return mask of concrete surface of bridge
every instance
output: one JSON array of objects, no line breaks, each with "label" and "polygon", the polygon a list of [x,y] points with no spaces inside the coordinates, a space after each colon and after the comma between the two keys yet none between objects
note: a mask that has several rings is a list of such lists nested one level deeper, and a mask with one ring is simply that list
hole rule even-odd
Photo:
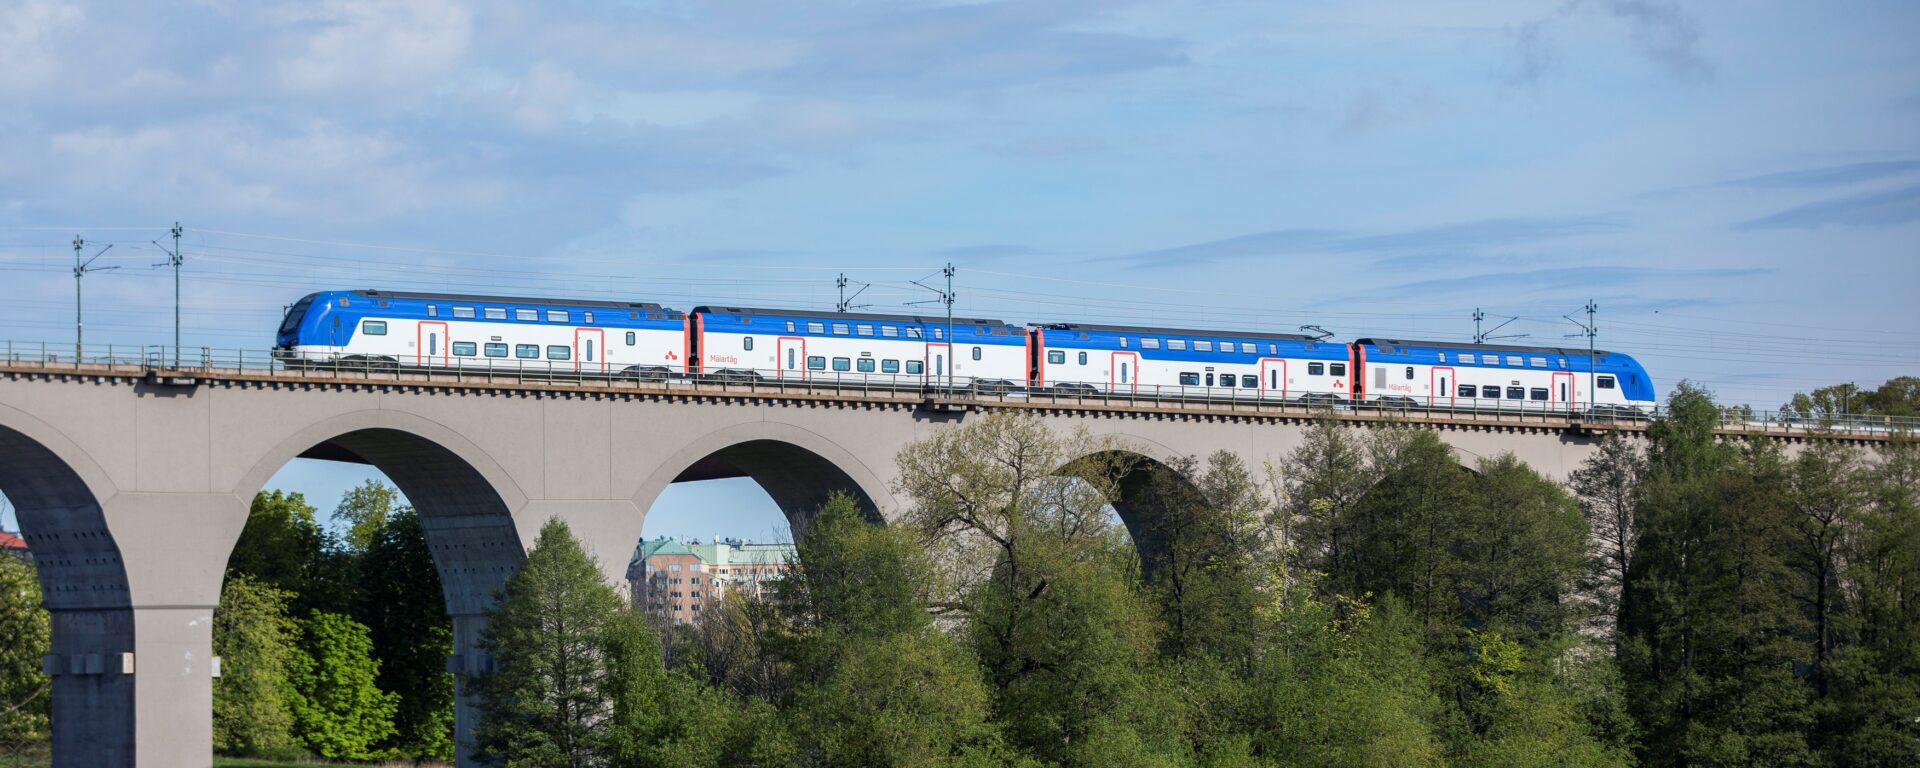
[{"label": "concrete surface of bridge", "polygon": [[[0,488],[14,503],[37,563],[53,625],[53,650],[45,666],[53,681],[54,760],[60,766],[205,766],[211,764],[211,622],[228,556],[245,522],[251,498],[284,464],[297,457],[365,462],[385,472],[419,511],[454,623],[456,654],[449,665],[463,676],[486,666],[476,645],[488,603],[548,517],[565,519],[613,579],[620,578],[650,505],[675,480],[747,476],[761,484],[798,530],[832,490],[849,490],[882,519],[901,509],[892,489],[896,452],[908,443],[987,409],[1029,408],[1061,428],[1082,427],[1157,462],[1229,449],[1254,466],[1289,453],[1315,418],[1334,416],[1361,430],[1378,427],[1382,416],[1246,403],[1144,403],[1044,397],[936,398],[917,392],[722,385],[682,382],[482,380],[393,373],[381,376],[279,371],[168,371],[121,365],[50,367],[0,363]],[[1401,414],[1397,418],[1432,425],[1466,462],[1509,450],[1550,477],[1564,477],[1594,449],[1601,432],[1564,415]],[[473,725],[472,713],[461,705],[456,730],[463,745]]]}]

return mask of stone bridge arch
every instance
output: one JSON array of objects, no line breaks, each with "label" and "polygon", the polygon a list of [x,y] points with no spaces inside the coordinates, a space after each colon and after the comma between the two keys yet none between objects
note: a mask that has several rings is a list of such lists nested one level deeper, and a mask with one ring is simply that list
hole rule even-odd
[{"label": "stone bridge arch", "polygon": [[688,441],[662,461],[640,485],[632,502],[644,515],[665,490],[673,482],[740,477],[752,478],[774,501],[786,517],[795,538],[802,536],[813,515],[835,490],[853,494],[871,520],[883,524],[897,510],[889,485],[882,475],[832,439],[798,425],[772,421],[752,421],[721,427]]}]

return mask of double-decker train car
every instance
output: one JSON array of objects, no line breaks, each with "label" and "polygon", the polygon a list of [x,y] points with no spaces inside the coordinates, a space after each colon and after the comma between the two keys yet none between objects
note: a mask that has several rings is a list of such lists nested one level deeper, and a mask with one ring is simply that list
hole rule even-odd
[{"label": "double-decker train car", "polygon": [[357,290],[318,292],[302,298],[287,311],[277,334],[275,355],[289,365],[525,370],[582,375],[620,375],[659,378],[686,373],[687,338],[683,314],[657,304]]},{"label": "double-decker train car", "polygon": [[1635,359],[1620,353],[1557,348],[1367,338],[1352,343],[1358,366],[1353,384],[1363,402],[1439,408],[1536,410],[1571,412],[1589,410],[1651,412],[1657,399],[1650,377]]},{"label": "double-decker train car", "polygon": [[1027,379],[1027,337],[1023,329],[994,319],[952,319],[951,338],[947,319],[920,316],[703,306],[694,308],[689,336],[699,373],[725,379],[775,378],[798,381],[916,387],[949,385],[995,391],[1025,390]]},{"label": "double-decker train car", "polygon": [[1300,335],[1061,323],[1031,328],[1034,388],[1134,396],[1200,396],[1335,403],[1350,399],[1348,345]]}]

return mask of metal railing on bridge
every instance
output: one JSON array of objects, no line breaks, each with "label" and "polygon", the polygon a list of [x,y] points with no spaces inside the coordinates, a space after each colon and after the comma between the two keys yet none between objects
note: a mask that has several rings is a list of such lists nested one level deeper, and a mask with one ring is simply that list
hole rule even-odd
[{"label": "metal railing on bridge", "polygon": [[[72,343],[6,342],[0,354],[11,369],[186,377],[254,377],[410,383],[505,384],[541,387],[588,387],[642,391],[847,395],[867,398],[1135,409],[1163,406],[1296,415],[1324,414],[1434,422],[1484,422],[1540,425],[1567,424],[1637,429],[1665,414],[1609,405],[1596,408],[1533,400],[1477,398],[1403,398],[1391,401],[1353,402],[1329,392],[1296,392],[1214,386],[1128,386],[1125,392],[1070,384],[1033,389],[1021,382],[981,381],[951,387],[933,375],[829,370],[729,370],[689,375],[661,369],[582,370],[580,361],[442,356],[431,365],[403,364],[387,359],[298,360],[273,351],[203,347],[176,349],[170,346],[90,345],[78,351]],[[1854,414],[1817,414],[1724,407],[1719,417],[1722,432],[1885,439],[1897,435],[1920,435],[1920,418]]]}]

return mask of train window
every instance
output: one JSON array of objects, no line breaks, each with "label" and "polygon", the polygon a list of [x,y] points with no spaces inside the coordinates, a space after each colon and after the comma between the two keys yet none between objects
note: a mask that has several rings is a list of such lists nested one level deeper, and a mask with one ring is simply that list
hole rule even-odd
[{"label": "train window", "polygon": [[456,306],[452,306],[452,316],[456,318],[465,318],[469,319],[475,317],[475,308],[470,306]]},{"label": "train window", "polygon": [[364,320],[361,327],[363,333],[367,335],[386,335],[387,331],[387,323],[383,321],[369,320]]},{"label": "train window", "polygon": [[884,325],[880,327],[880,336],[887,338],[897,338],[899,335],[899,327],[890,325]]},{"label": "train window", "polygon": [[546,358],[550,360],[567,360],[571,359],[571,347],[564,345],[546,345]]},{"label": "train window", "polygon": [[1240,351],[1245,354],[1258,354],[1258,348],[1256,344],[1251,342],[1240,342]]},{"label": "train window", "polygon": [[1213,351],[1213,342],[1210,340],[1194,340],[1193,345],[1194,351],[1199,351],[1208,352]]},{"label": "train window", "polygon": [[540,347],[536,344],[517,344],[515,347],[515,357],[522,359],[537,359],[540,355]]},{"label": "train window", "polygon": [[590,311],[585,311],[583,314],[583,323],[588,324],[594,324],[594,314]]},{"label": "train window", "polygon": [[1129,347],[1129,338],[1124,336],[1118,336],[1118,344],[1119,348],[1125,349]]},{"label": "train window", "polygon": [[[1205,376],[1206,385],[1210,387],[1215,386],[1216,378],[1216,374],[1208,371]],[[1233,387],[1233,380],[1231,376],[1223,376],[1220,378],[1224,379],[1224,386],[1229,387]]]},{"label": "train window", "polygon": [[1187,342],[1183,339],[1167,339],[1167,348],[1170,350],[1185,350],[1187,347]]},{"label": "train window", "polygon": [[1257,376],[1251,375],[1241,375],[1241,387],[1251,389],[1258,388],[1259,384]]},{"label": "train window", "polygon": [[1345,363],[1333,363],[1329,365],[1329,374],[1338,377],[1344,377],[1347,372],[1347,367]]},{"label": "train window", "polygon": [[824,370],[826,366],[825,357],[821,356],[809,356],[807,359],[807,367],[811,370]]},{"label": "train window", "polygon": [[1142,337],[1141,342],[1141,348],[1146,349],[1157,349],[1161,347],[1161,340],[1158,338]]},{"label": "train window", "polygon": [[1317,376],[1325,374],[1325,364],[1320,362],[1310,362],[1307,367],[1307,371],[1309,375]]},{"label": "train window", "polygon": [[1065,360],[1065,355],[1064,351],[1056,350],[1047,351],[1047,362],[1050,364],[1064,364]]},{"label": "train window", "polygon": [[908,374],[919,375],[924,371],[923,361],[914,360],[910,360],[906,362],[906,371]]},{"label": "train window", "polygon": [[890,359],[881,360],[881,372],[891,374],[899,373],[900,368],[899,360]]},{"label": "train window", "polygon": [[[1009,329],[1004,326],[997,326],[992,329],[992,335],[1001,336],[1005,336],[1009,335]],[[1081,338],[1086,338],[1086,334],[1081,334]]]},{"label": "train window", "polygon": [[1496,355],[1484,354],[1480,356],[1482,365],[1499,365],[1499,357]]},{"label": "train window", "polygon": [[1457,386],[1457,396],[1463,398],[1478,398],[1477,385],[1470,385],[1462,384]]},{"label": "train window", "polygon": [[1558,366],[1561,370],[1566,370],[1568,367],[1568,363],[1567,359],[1563,357],[1564,358],[1556,358]]},{"label": "train window", "polygon": [[629,346],[634,346],[636,343],[636,332],[630,331],[625,333],[625,343]]},{"label": "train window", "polygon": [[742,342],[742,348],[746,351],[751,351],[753,348],[753,337],[749,336],[744,336]]},{"label": "train window", "polygon": [[1078,352],[1078,364],[1083,366],[1088,364],[1088,353],[1084,351]]},{"label": "train window", "polygon": [[1506,388],[1506,399],[1521,400],[1525,399],[1526,395],[1524,387],[1510,386]]},{"label": "train window", "polygon": [[1522,366],[1523,364],[1521,356],[1510,355],[1505,358],[1506,365],[1513,366]]},{"label": "train window", "polygon": [[546,310],[546,320],[549,322],[569,322],[569,313],[565,310]]},{"label": "train window", "polygon": [[1501,389],[1496,385],[1487,385],[1481,391],[1480,396],[1489,399],[1494,399],[1496,400],[1501,398]]},{"label": "train window", "polygon": [[514,309],[514,319],[518,321],[538,321],[538,311],[531,309]]},{"label": "train window", "polygon": [[1544,368],[1548,367],[1548,363],[1545,357],[1532,357],[1528,359],[1530,367]]},{"label": "train window", "polygon": [[905,332],[906,338],[915,339],[923,338],[923,332],[921,328],[917,326],[905,326]]},{"label": "train window", "polygon": [[1549,400],[1549,390],[1546,388],[1530,388],[1530,399],[1536,401],[1545,401]]},{"label": "train window", "polygon": [[807,332],[814,334],[825,334],[825,324],[818,322],[809,322],[807,325]]},{"label": "train window", "polygon": [[1406,366],[1404,372],[1404,379],[1411,380],[1415,377],[1415,372],[1413,366]]},{"label": "train window", "polygon": [[349,306],[349,299],[346,297],[339,297],[339,306],[345,307]]},{"label": "train window", "polygon": [[426,314],[430,317],[438,317],[438,306],[434,304],[426,304]]},{"label": "train window", "polygon": [[503,320],[507,318],[507,311],[505,308],[491,307],[487,307],[482,310],[485,318],[493,320]]},{"label": "train window", "polygon": [[849,324],[845,323],[833,323],[831,326],[833,335],[847,335],[849,332]]},{"label": "train window", "polygon": [[473,342],[456,342],[452,342],[452,354],[458,356],[465,356],[469,357],[477,355],[477,344]]},{"label": "train window", "polygon": [[504,343],[486,343],[483,348],[484,356],[493,357],[505,357],[508,353],[508,345]]},{"label": "train window", "polygon": [[846,357],[836,357],[832,359],[832,370],[843,372],[851,370],[851,359]]},{"label": "train window", "polygon": [[785,329],[787,333],[792,333],[796,332],[796,325],[795,321],[789,320],[785,322]]},{"label": "train window", "polygon": [[944,339],[946,329],[942,327],[933,327],[931,331],[932,338],[937,340]]},{"label": "train window", "polygon": [[869,324],[860,324],[855,326],[856,334],[860,336],[874,336],[874,331],[873,326]]},{"label": "train window", "polygon": [[972,359],[977,361],[982,359],[982,348],[979,346],[974,346],[971,353]]},{"label": "train window", "polygon": [[1196,372],[1181,372],[1179,375],[1179,383],[1183,386],[1191,386],[1198,385],[1200,381],[1200,375]]},{"label": "train window", "polygon": [[1267,348],[1267,355],[1277,355],[1278,353],[1277,343],[1268,343]]},{"label": "train window", "polygon": [[856,363],[857,371],[865,373],[870,373],[875,371],[876,363],[874,359],[870,358],[860,358]]},{"label": "train window", "polygon": [[1601,375],[1596,378],[1598,388],[1605,389],[1614,389],[1616,386],[1616,380],[1614,376],[1610,375]]}]

